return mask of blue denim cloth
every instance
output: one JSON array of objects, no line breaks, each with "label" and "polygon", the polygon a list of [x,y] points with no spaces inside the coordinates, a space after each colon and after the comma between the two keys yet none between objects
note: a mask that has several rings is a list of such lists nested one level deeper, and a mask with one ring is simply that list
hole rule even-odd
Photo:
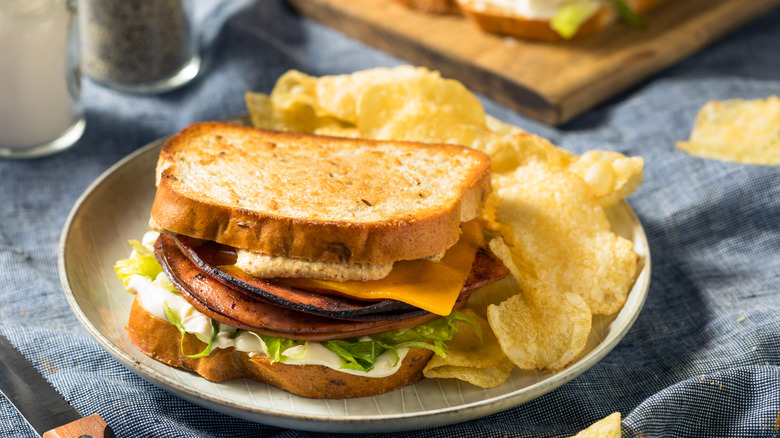
[{"label": "blue denim cloth", "polygon": [[[451,426],[386,436],[441,436],[542,437],[570,435],[614,411],[622,412],[624,437],[780,437],[780,167],[753,166],[694,158],[675,149],[675,141],[687,139],[696,112],[709,99],[761,98],[780,93],[780,12],[775,12],[740,29],[688,59],[636,85],[560,128],[547,127],[483,98],[486,110],[504,121],[518,125],[578,154],[593,148],[644,156],[646,177],[642,187],[628,199],[646,229],[653,261],[650,293],[638,319],[621,343],[594,367],[561,388],[528,403],[488,417]],[[311,21],[299,18],[280,0],[197,1],[206,61],[203,75],[183,89],[160,96],[130,96],[85,81],[83,94],[88,124],[84,137],[71,149],[49,158],[0,162],[0,330],[81,413],[100,413],[120,436],[244,437],[255,436],[294,437],[325,435],[275,428],[225,416],[185,401],[140,379],[108,355],[78,322],[65,299],[57,272],[57,243],[64,221],[79,194],[108,167],[145,143],[178,130],[193,121],[223,118],[245,112],[242,94],[247,90],[269,92],[277,77],[292,67],[315,75],[345,73],[369,67],[400,65],[401,61]],[[6,399],[0,397],[0,436],[33,437],[33,433]]]}]

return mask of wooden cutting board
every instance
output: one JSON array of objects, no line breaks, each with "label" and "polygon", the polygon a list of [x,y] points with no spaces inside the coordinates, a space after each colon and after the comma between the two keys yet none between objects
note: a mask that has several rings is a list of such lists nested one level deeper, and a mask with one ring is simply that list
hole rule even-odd
[{"label": "wooden cutting board", "polygon": [[557,44],[528,42],[484,33],[464,17],[456,16],[434,16],[413,11],[391,0],[288,0],[300,13],[410,62],[440,71],[444,76],[457,79],[473,90],[483,93],[498,102],[548,124],[560,125],[643,79],[679,61],[732,30],[780,6],[780,0],[674,0],[649,12],[645,17],[651,26],[644,31],[618,23],[583,41]]}]

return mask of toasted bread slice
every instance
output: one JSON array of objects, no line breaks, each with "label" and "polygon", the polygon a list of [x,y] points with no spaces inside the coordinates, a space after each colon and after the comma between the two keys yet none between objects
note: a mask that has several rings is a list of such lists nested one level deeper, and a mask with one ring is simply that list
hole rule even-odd
[{"label": "toasted bread slice", "polygon": [[338,399],[371,396],[391,391],[419,381],[423,377],[422,370],[432,356],[432,351],[425,349],[410,350],[396,373],[388,377],[376,378],[358,376],[341,372],[319,365],[287,365],[280,363],[271,363],[267,356],[250,357],[248,353],[238,351],[233,348],[213,350],[208,356],[193,359],[182,355],[181,348],[186,352],[201,352],[206,346],[192,334],[186,334],[183,339],[175,326],[152,315],[141,306],[136,298],[133,303],[126,329],[129,339],[142,353],[162,363],[195,372],[212,381],[225,381],[244,377],[263,382],[300,396],[310,398],[329,398]]},{"label": "toasted bread slice", "polygon": [[205,122],[190,126],[167,141],[163,147],[157,165],[157,191],[151,212],[152,220],[164,230],[271,255],[333,262],[374,263],[416,259],[440,253],[456,243],[460,235],[460,224],[477,216],[490,188],[490,162],[487,154],[460,146],[324,137],[303,134],[272,132],[244,126],[215,122]]},{"label": "toasted bread slice", "polygon": [[[550,27],[550,19],[538,19],[521,16],[507,9],[482,0],[458,0],[459,5],[464,14],[470,18],[476,25],[486,32],[516,37],[529,40],[556,42],[579,40],[589,37],[615,22],[618,18],[618,14],[612,3],[605,1],[600,7],[597,12],[581,25],[577,32],[570,39],[565,39]],[[626,5],[639,14],[648,10],[667,0],[626,0]]]}]

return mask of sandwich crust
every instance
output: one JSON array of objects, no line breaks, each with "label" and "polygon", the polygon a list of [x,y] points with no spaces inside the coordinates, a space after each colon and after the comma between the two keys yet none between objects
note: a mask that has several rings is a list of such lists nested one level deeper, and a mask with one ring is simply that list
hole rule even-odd
[{"label": "sandwich crust", "polygon": [[[209,380],[218,382],[240,378],[248,378],[262,382],[303,397],[337,399],[372,396],[398,389],[418,381],[423,377],[422,370],[434,353],[426,349],[410,350],[397,372],[390,376],[379,378],[362,377],[337,371],[320,365],[288,365],[280,363],[273,363],[265,356],[250,357],[249,353],[237,351],[233,348],[213,350],[208,356],[192,359],[182,355],[180,344],[181,336],[175,326],[152,315],[141,306],[137,297],[133,303],[126,329],[129,339],[143,354],[168,365],[194,372]],[[182,345],[185,352],[201,352],[206,345],[191,334],[185,334]]]},{"label": "sandwich crust", "polygon": [[218,122],[203,122],[191,126],[166,141],[157,164],[157,192],[151,212],[152,220],[164,230],[270,255],[332,262],[375,263],[417,259],[442,252],[457,242],[460,235],[460,223],[476,218],[490,189],[490,160],[484,153],[460,146],[324,137],[303,134],[275,132]]}]

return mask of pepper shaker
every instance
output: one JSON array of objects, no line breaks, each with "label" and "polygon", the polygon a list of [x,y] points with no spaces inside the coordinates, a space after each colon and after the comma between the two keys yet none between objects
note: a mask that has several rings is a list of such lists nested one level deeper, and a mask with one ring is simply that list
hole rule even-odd
[{"label": "pepper shaker", "polygon": [[186,84],[198,74],[201,63],[193,21],[194,0],[78,0],[78,19],[82,58],[82,71],[95,81],[111,88],[132,93],[148,94],[165,92]]}]

